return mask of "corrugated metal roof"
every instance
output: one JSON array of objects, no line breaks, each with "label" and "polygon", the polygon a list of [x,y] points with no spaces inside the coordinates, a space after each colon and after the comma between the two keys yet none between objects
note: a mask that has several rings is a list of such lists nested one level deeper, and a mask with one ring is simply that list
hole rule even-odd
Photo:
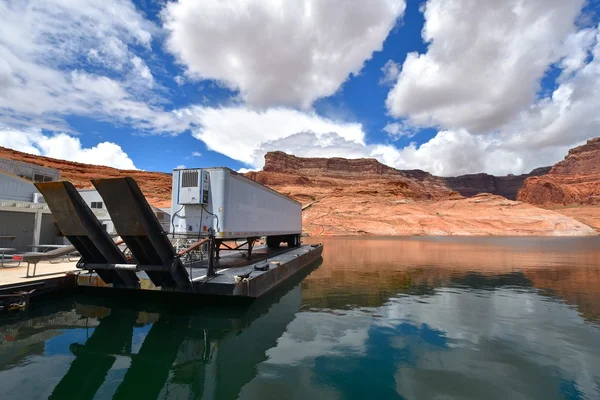
[{"label": "corrugated metal roof", "polygon": [[43,171],[50,174],[60,176],[60,171],[59,169],[43,166],[37,164],[6,158],[0,158],[1,161],[8,164],[18,165],[18,166],[30,168],[39,172]]}]

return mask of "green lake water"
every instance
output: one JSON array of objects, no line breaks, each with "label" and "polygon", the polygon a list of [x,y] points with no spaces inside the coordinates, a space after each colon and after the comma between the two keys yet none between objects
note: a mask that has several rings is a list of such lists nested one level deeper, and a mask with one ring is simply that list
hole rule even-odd
[{"label": "green lake water", "polygon": [[44,301],[19,314],[0,316],[0,399],[332,399],[600,399],[600,238],[334,238],[319,240],[324,243],[323,260],[267,296],[248,306],[191,305],[154,302],[138,303],[132,299],[75,295]]}]

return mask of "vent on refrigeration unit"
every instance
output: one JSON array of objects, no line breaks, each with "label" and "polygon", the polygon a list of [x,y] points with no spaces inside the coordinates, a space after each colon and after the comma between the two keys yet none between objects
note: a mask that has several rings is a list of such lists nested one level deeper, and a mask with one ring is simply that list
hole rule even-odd
[{"label": "vent on refrigeration unit", "polygon": [[199,175],[199,171],[197,170],[193,170],[191,171],[182,171],[181,176],[181,187],[184,188],[199,187],[199,180],[198,182]]},{"label": "vent on refrigeration unit", "polygon": [[184,170],[180,171],[178,192],[178,204],[184,205],[193,204],[207,204],[208,202],[209,179],[208,172],[200,169],[198,170]]}]

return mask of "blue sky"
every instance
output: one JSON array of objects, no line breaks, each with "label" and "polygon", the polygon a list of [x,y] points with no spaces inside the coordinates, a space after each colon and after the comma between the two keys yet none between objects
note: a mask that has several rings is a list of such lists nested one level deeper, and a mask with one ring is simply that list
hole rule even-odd
[{"label": "blue sky", "polygon": [[265,151],[280,150],[302,156],[372,157],[398,169],[420,168],[444,176],[485,171],[496,174],[520,173],[561,160],[569,149],[598,134],[600,97],[599,1],[496,0],[374,0],[368,3],[337,0],[267,1],[117,0],[105,1],[42,0],[15,2],[0,1],[0,145],[36,154],[121,168],[167,171],[177,167],[227,166],[237,170],[260,169]]}]

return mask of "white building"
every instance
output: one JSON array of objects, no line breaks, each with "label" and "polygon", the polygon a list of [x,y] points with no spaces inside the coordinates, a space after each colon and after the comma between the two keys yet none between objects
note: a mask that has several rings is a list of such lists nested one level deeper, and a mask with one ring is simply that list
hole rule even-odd
[{"label": "white building", "polygon": [[151,207],[153,210],[163,229],[166,233],[170,232],[171,228],[171,209],[169,208],[158,208],[151,205]]},{"label": "white building", "polygon": [[53,169],[47,168],[12,160],[0,159],[0,247],[9,248],[14,248],[16,252],[33,251],[32,245],[47,244],[64,244],[64,241],[47,205],[43,203],[43,199],[33,184],[34,179],[38,181],[48,181],[60,178],[60,171]]},{"label": "white building", "polygon": [[[101,196],[96,189],[80,189],[79,192],[85,202],[93,212],[96,217],[104,227],[110,234],[116,234],[116,230],[107,209]],[[163,209],[151,206],[155,215],[161,224],[166,233],[170,231],[170,213]]]},{"label": "white building", "polygon": [[109,234],[115,234],[116,232],[115,228],[107,209],[102,198],[96,189],[80,189],[79,192],[81,196],[85,202]]},{"label": "white building", "polygon": [[[33,245],[68,244],[67,240],[63,237],[55,223],[49,208],[33,183],[60,180],[60,170],[38,166],[18,161],[0,159],[0,247],[17,249],[13,252],[23,252],[34,251]],[[112,234],[116,233],[113,223],[102,198],[95,189],[83,189],[79,191],[82,197],[108,232]],[[170,213],[160,209],[152,207],[165,232],[170,230]]]}]

